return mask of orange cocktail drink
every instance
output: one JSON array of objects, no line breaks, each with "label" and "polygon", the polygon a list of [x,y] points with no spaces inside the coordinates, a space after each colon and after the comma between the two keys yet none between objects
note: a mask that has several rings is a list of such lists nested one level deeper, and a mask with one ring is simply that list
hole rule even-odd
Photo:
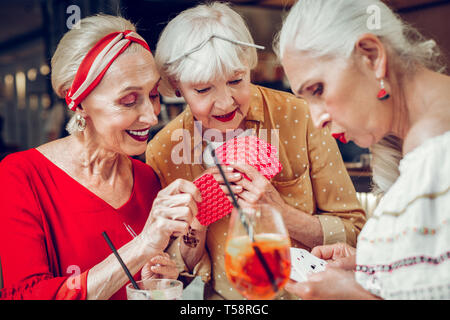
[{"label": "orange cocktail drink", "polygon": [[[247,235],[228,239],[225,254],[225,264],[227,276],[230,281],[242,295],[249,299],[273,299],[284,286],[289,278],[291,265],[290,258],[290,240],[286,235],[278,234],[263,233],[255,235],[253,243]],[[257,252],[259,249],[260,255]]]}]

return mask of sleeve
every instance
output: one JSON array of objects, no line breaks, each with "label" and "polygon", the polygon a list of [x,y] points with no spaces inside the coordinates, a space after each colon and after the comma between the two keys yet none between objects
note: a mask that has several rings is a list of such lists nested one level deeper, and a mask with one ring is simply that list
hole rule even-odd
[{"label": "sleeve", "polygon": [[442,136],[431,139],[407,154],[402,160],[399,177],[384,195],[377,207],[374,214],[368,221],[358,240],[355,277],[359,284],[374,294],[386,299],[443,300],[450,300],[450,217],[449,213],[450,195],[450,130],[446,138]]},{"label": "sleeve", "polygon": [[[13,285],[0,290],[0,300],[82,300],[86,300],[87,291],[81,289],[82,287],[87,288],[87,278],[88,270],[79,275],[77,281],[73,282],[70,279],[66,279],[62,277],[54,277],[48,274],[40,275],[35,275],[25,280],[19,282]],[[77,288],[71,285],[78,282],[81,285]]]},{"label": "sleeve", "polygon": [[356,248],[357,237],[361,230],[366,220],[364,211],[356,196],[356,191],[346,169],[336,142],[330,133],[328,128],[320,129],[315,127],[308,116],[307,144],[311,171],[310,171],[312,186],[317,208],[316,212],[322,227],[323,235],[323,244],[330,244],[340,242],[344,242]]},{"label": "sleeve", "polygon": [[154,138],[153,140],[148,143],[146,151],[146,162],[154,171],[157,175],[161,184],[162,188],[165,188],[168,184],[161,170],[162,170],[157,160],[157,159],[161,159],[161,157],[157,157],[154,155],[162,152],[158,149],[158,144]]},{"label": "sleeve", "polygon": [[32,185],[30,176],[27,172],[27,167],[24,159],[18,156],[9,156],[0,163],[0,218],[0,254],[2,266],[4,285],[1,295],[3,299],[86,299],[86,271],[79,281],[75,281],[79,285],[73,286],[72,277],[55,277],[50,268],[48,251],[40,207]]}]

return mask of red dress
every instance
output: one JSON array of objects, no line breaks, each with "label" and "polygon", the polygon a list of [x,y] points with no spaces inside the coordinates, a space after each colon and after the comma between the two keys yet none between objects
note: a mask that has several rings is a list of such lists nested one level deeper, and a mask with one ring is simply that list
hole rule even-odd
[{"label": "red dress", "polygon": [[[120,208],[115,209],[75,180],[34,148],[7,156],[0,164],[0,257],[3,273],[4,288],[1,292],[2,299],[87,299],[87,274],[90,268],[107,258],[112,252],[102,235],[105,230],[118,250],[133,238],[124,225],[129,225],[136,233],[140,233],[148,217],[153,201],[161,187],[159,182],[151,167],[137,160],[132,159],[134,181],[132,193],[129,200]],[[110,299],[126,299],[125,287],[121,287]],[[136,280],[141,276],[139,271],[135,276]]]}]

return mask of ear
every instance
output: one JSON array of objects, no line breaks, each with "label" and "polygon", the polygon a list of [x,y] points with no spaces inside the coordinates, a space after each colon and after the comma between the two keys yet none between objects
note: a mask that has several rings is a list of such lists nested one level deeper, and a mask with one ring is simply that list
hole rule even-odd
[{"label": "ear", "polygon": [[75,112],[79,114],[84,118],[86,119],[88,116],[87,112],[86,112],[85,108],[82,107],[82,103],[80,103],[77,107]]},{"label": "ear", "polygon": [[362,34],[358,39],[355,44],[355,48],[354,49],[357,57],[361,58],[364,65],[374,72],[377,79],[384,79],[387,75],[387,55],[386,48],[377,36],[372,34]]}]

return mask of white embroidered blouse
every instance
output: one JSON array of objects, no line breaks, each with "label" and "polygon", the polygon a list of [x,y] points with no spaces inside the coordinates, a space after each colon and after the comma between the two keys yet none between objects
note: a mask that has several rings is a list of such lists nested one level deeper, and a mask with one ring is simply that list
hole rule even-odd
[{"label": "white embroidered blouse", "polygon": [[450,299],[450,130],[444,134],[430,139],[406,155],[400,162],[400,177],[381,200],[372,217],[365,225],[358,238],[357,247],[357,256],[356,280],[367,290],[385,299]]}]

